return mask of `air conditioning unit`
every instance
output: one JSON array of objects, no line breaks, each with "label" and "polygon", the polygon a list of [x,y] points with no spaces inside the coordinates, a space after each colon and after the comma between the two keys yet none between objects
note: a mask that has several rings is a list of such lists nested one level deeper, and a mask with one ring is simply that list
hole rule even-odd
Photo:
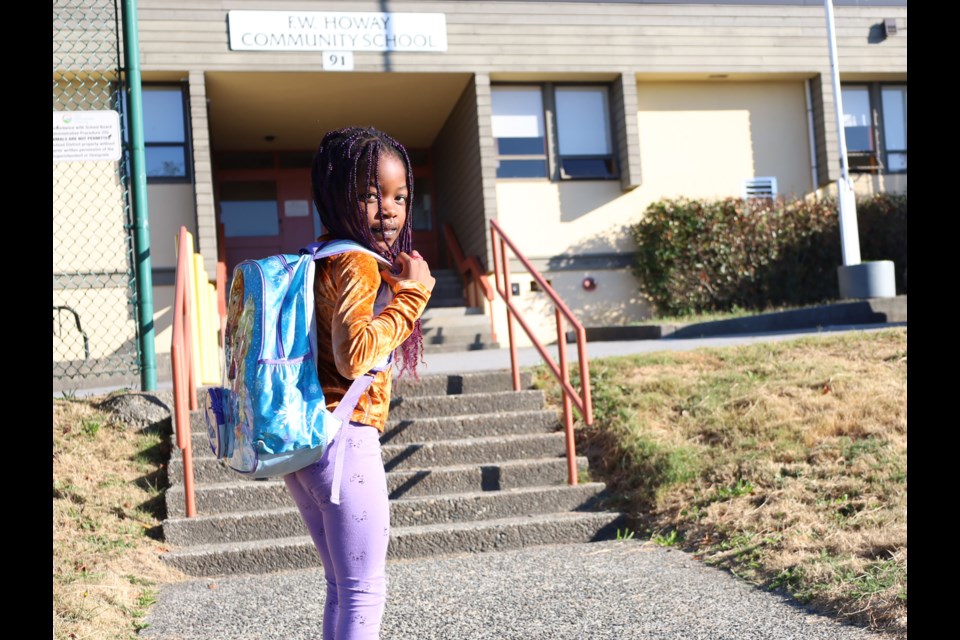
[{"label": "air conditioning unit", "polygon": [[897,34],[897,23],[895,18],[891,18],[889,19],[884,19],[883,23],[884,31],[886,37],[892,36]]},{"label": "air conditioning unit", "polygon": [[744,180],[743,195],[744,199],[757,198],[764,198],[775,199],[777,196],[777,177],[754,177]]}]

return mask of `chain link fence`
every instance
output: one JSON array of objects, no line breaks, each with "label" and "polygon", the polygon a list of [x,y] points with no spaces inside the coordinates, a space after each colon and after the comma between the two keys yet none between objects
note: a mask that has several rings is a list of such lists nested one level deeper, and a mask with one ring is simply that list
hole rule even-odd
[{"label": "chain link fence", "polygon": [[124,131],[122,91],[122,30],[120,9],[114,0],[53,0],[53,100],[54,122],[53,204],[53,367],[54,389],[78,388],[89,382],[119,377],[127,380],[139,375],[140,365],[132,216],[128,153],[121,152],[119,161],[101,159],[94,153],[90,159],[58,160],[58,146],[76,138],[60,133],[77,131],[83,120],[93,116],[111,121],[115,111]]}]

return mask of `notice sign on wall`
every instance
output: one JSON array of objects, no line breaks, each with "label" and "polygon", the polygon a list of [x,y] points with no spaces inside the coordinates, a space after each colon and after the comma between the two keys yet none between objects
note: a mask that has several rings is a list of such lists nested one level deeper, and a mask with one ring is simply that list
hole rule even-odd
[{"label": "notice sign on wall", "polygon": [[53,162],[72,161],[118,161],[121,156],[121,137],[119,116],[118,112],[111,110],[103,111],[53,111]]},{"label": "notice sign on wall", "polygon": [[445,14],[429,13],[332,12],[256,11],[232,10],[227,12],[230,50],[290,51],[447,51]]}]

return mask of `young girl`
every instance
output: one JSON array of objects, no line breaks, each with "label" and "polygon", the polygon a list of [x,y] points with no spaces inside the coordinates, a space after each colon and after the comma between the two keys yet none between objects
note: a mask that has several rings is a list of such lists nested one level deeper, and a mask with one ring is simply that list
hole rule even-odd
[{"label": "young girl", "polygon": [[[385,362],[397,349],[401,372],[414,371],[423,348],[419,321],[435,284],[428,265],[412,247],[411,208],[413,179],[410,162],[404,147],[387,135],[372,128],[349,128],[327,133],[320,145],[312,167],[313,197],[326,233],[317,240],[350,239],[386,257],[394,266],[387,270],[373,257],[356,250],[316,261],[315,291],[319,378],[330,410],[335,409],[353,380]],[[388,493],[379,440],[387,417],[392,379],[389,365],[373,381],[354,409],[350,424],[344,424],[319,462],[283,477],[323,562],[327,588],[323,625],[323,640],[377,639],[386,598],[386,554],[389,538]]]}]

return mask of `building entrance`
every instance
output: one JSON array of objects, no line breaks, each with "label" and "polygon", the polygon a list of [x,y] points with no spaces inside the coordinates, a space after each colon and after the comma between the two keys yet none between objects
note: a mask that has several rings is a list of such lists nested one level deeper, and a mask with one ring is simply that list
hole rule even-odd
[{"label": "building entrance", "polygon": [[[312,200],[310,174],[311,152],[280,152],[276,153],[231,153],[218,156],[215,184],[218,218],[221,234],[220,259],[225,262],[229,275],[241,260],[259,258],[278,253],[294,253],[324,232]],[[432,168],[428,151],[414,151],[410,153],[414,173],[414,196],[412,213],[415,247],[434,268],[442,268],[437,226]]]}]

